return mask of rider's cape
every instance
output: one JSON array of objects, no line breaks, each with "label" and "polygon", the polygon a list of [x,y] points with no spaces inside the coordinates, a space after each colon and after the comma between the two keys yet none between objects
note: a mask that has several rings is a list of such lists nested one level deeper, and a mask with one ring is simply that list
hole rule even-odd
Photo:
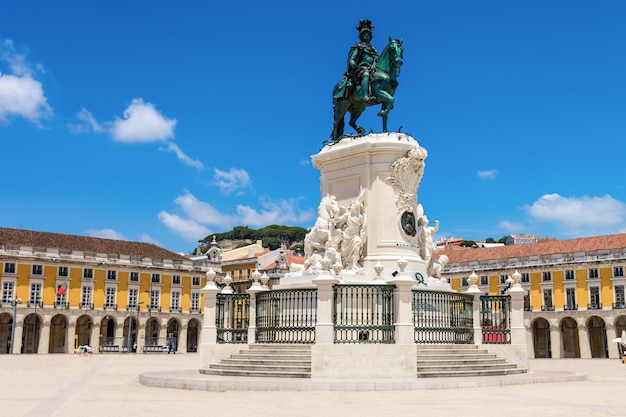
[{"label": "rider's cape", "polygon": [[333,99],[348,97],[352,93],[353,87],[353,83],[351,77],[346,73],[336,86],[333,95]]}]

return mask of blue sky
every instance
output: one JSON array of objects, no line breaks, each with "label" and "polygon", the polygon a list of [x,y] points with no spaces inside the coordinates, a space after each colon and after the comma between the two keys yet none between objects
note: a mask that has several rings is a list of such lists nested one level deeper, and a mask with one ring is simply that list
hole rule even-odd
[{"label": "blue sky", "polygon": [[[0,226],[151,242],[181,253],[191,251],[202,237],[240,225],[256,228],[275,223],[311,227],[320,198],[319,173],[310,163],[310,156],[318,152],[332,129],[332,89],[345,70],[348,50],[357,39],[356,23],[369,17],[375,26],[373,43],[381,52],[389,36],[404,39],[404,63],[388,127],[412,134],[429,153],[418,197],[430,219],[442,222],[436,237],[498,238],[511,233],[533,233],[541,237],[564,238],[626,232],[626,2],[622,1],[372,1],[259,2],[69,1],[0,1]],[[367,130],[380,131],[381,123],[372,107],[359,120]]]}]

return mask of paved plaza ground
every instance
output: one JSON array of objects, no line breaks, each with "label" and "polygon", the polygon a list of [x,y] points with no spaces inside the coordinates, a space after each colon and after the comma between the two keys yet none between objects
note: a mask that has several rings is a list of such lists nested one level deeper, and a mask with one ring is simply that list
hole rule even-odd
[{"label": "paved plaza ground", "polygon": [[300,416],[346,417],[387,416],[489,416],[494,415],[527,416],[626,416],[626,365],[615,359],[547,359],[530,361],[530,376],[587,375],[586,379],[572,382],[552,382],[498,386],[433,389],[372,391],[231,391],[218,392],[150,387],[139,383],[139,376],[145,374],[186,372],[195,375],[199,362],[198,354],[95,354],[91,357],[58,354],[54,355],[0,355],[0,416],[13,417],[133,416],[137,417],[158,416],[210,417],[245,416],[263,417]]}]

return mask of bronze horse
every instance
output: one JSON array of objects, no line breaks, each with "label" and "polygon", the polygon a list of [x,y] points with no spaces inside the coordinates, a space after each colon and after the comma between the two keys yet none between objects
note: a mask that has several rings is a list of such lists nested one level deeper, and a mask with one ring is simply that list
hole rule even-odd
[{"label": "bronze horse", "polygon": [[330,143],[337,143],[344,137],[345,115],[350,112],[350,118],[349,125],[356,130],[358,136],[365,135],[365,129],[355,123],[367,106],[382,104],[378,116],[382,117],[383,132],[387,132],[387,117],[394,104],[394,95],[398,84],[397,79],[402,62],[403,52],[402,40],[395,40],[389,37],[389,42],[381,54],[379,59],[372,71],[370,82],[371,95],[375,99],[367,102],[356,98],[347,77],[335,85],[333,92],[334,124]]}]

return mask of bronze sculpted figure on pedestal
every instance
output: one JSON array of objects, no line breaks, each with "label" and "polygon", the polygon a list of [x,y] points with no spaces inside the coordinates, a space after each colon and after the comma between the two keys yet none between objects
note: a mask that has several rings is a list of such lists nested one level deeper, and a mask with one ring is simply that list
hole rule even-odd
[{"label": "bronze sculpted figure on pedestal", "polygon": [[334,119],[334,125],[330,143],[336,143],[344,137],[345,113],[350,112],[350,118],[349,125],[355,129],[358,135],[363,135],[365,131],[364,127],[357,126],[356,122],[367,106],[382,104],[382,108],[378,115],[382,117],[383,125],[383,132],[387,132],[387,118],[389,111],[393,108],[394,100],[393,96],[398,85],[397,79],[402,62],[403,51],[402,40],[395,40],[389,37],[389,42],[379,57],[374,46],[370,44],[374,27],[369,19],[359,21],[358,28],[360,42],[351,47],[348,57],[347,70],[342,80],[336,84],[333,93]]}]

